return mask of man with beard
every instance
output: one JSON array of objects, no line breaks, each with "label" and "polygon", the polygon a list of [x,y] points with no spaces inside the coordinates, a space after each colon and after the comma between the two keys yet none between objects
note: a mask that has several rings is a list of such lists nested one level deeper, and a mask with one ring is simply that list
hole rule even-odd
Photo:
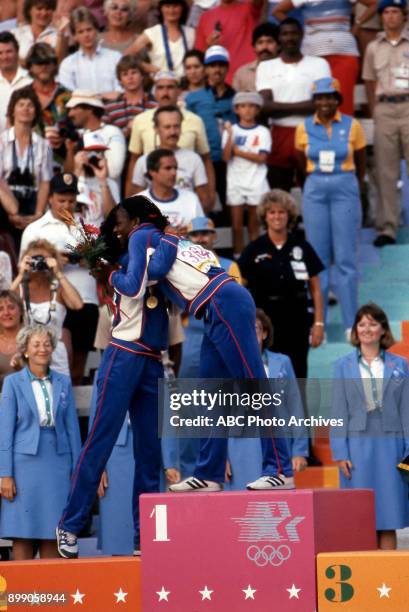
[{"label": "man with beard", "polygon": [[256,87],[255,81],[256,75],[256,70],[260,62],[272,59],[277,56],[278,48],[278,30],[277,26],[271,23],[262,23],[255,28],[252,35],[252,43],[256,56],[256,60],[246,64],[239,68],[236,72],[233,79],[233,88],[237,91],[255,91]]},{"label": "man with beard", "polygon": [[278,38],[281,50],[277,58],[262,62],[258,65],[256,73],[256,88],[264,99],[264,112],[272,121],[272,137],[273,145],[272,152],[268,159],[268,178],[271,188],[279,188],[289,192],[294,185],[294,176],[297,165],[297,154],[295,148],[295,130],[297,126],[306,116],[314,113],[314,106],[312,100],[312,84],[317,79],[331,76],[329,64],[325,59],[312,56],[304,56],[301,52],[301,47],[303,36],[303,29],[297,20],[289,18],[280,23]]}]

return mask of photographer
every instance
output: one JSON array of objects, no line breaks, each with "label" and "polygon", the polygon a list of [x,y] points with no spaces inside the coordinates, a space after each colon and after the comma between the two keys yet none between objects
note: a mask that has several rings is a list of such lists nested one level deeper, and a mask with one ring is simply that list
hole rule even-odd
[{"label": "photographer", "polygon": [[107,215],[120,199],[120,195],[116,182],[108,177],[108,165],[105,155],[107,148],[99,134],[95,132],[85,133],[83,140],[83,148],[74,156],[74,173],[78,179],[78,189],[81,196],[85,196],[85,201],[90,202],[83,205],[79,211],[85,222],[99,227],[102,223]]},{"label": "photographer", "polygon": [[[102,120],[105,110],[103,102],[90,91],[80,90],[75,90],[66,106],[69,111],[68,115],[74,126],[84,137],[91,134],[97,136],[104,147],[106,151],[106,160],[108,168],[108,176],[116,182],[119,188],[121,176],[124,166],[126,154],[126,145],[125,138],[120,129],[116,126],[104,124]],[[67,142],[68,154],[64,168],[69,171],[73,171],[74,165],[73,157],[75,152],[73,144]]]},{"label": "photographer", "polygon": [[20,242],[21,232],[25,227],[44,213],[49,189],[49,184],[52,174],[52,155],[48,142],[35,132],[35,127],[41,119],[41,107],[35,92],[29,87],[24,87],[14,92],[11,97],[8,108],[8,117],[12,127],[3,132],[0,137],[0,177],[5,179],[19,204],[18,213],[9,215],[16,244]]},{"label": "photographer", "polygon": [[78,239],[78,230],[69,223],[67,212],[73,215],[75,211],[78,192],[77,179],[72,173],[56,174],[50,183],[49,210],[39,219],[26,228],[22,237],[22,253],[26,250],[31,241],[42,239],[48,239],[61,255],[64,262],[63,273],[78,291],[84,304],[80,310],[70,310],[64,322],[64,340],[67,346],[73,346],[73,364],[71,370],[72,379],[74,384],[82,384],[84,368],[88,352],[93,349],[93,345],[98,319],[98,297],[95,279],[89,274],[87,268],[78,263],[74,263],[68,252],[68,245],[76,246]]},{"label": "photographer", "polygon": [[51,325],[56,331],[58,342],[52,356],[51,366],[57,371],[64,374],[70,375],[67,349],[62,341],[62,331],[67,309],[78,310],[83,307],[83,302],[78,292],[62,272],[62,262],[57,250],[48,240],[40,239],[30,243],[27,248],[22,254],[18,274],[11,285],[11,289],[20,295],[24,302],[26,323],[30,325],[34,324]]}]

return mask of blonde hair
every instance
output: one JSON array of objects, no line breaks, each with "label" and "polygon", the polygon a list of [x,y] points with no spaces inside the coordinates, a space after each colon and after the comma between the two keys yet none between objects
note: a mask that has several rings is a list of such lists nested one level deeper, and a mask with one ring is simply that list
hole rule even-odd
[{"label": "blonde hair", "polygon": [[55,246],[46,239],[40,239],[32,241],[28,244],[25,250],[21,255],[21,260],[25,256],[31,251],[36,250],[42,250],[47,251],[48,255],[58,260],[59,258],[59,253]]},{"label": "blonde hair", "polygon": [[286,191],[279,189],[272,189],[263,196],[257,209],[258,216],[263,226],[266,227],[266,216],[269,211],[274,205],[278,205],[288,212],[288,227],[292,227],[296,222],[298,215],[298,209],[294,198]]}]

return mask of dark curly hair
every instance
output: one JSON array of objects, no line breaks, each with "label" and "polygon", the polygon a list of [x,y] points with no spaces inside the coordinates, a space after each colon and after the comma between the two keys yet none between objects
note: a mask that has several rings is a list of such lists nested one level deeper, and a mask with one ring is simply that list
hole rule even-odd
[{"label": "dark curly hair", "polygon": [[27,86],[14,91],[11,95],[7,110],[7,116],[12,126],[14,125],[14,113],[15,107],[18,102],[23,99],[28,99],[33,103],[35,110],[35,115],[32,123],[32,127],[33,127],[40,123],[42,118],[42,108],[39,100],[37,95],[31,86]]}]

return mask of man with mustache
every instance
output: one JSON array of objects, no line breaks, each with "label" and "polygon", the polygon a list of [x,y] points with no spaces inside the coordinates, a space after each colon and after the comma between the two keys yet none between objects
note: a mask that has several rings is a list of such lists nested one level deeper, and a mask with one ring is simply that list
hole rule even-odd
[{"label": "man with mustache", "polygon": [[256,56],[256,60],[246,64],[239,68],[236,72],[233,79],[233,88],[237,91],[241,92],[246,91],[255,91],[256,87],[255,81],[256,75],[256,70],[259,63],[276,57],[278,52],[278,30],[277,26],[271,23],[262,23],[255,28],[252,35],[252,43]]}]

